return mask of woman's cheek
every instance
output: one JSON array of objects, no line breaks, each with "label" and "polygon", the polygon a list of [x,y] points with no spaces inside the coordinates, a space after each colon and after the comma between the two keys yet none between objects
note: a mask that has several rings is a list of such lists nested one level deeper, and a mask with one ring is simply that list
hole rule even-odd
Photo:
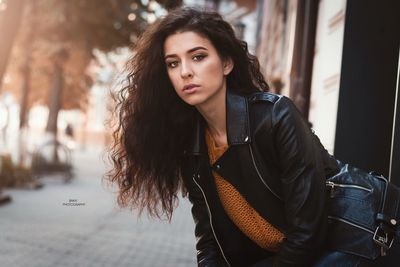
[{"label": "woman's cheek", "polygon": [[219,84],[219,80],[224,76],[223,72],[223,68],[219,61],[215,60],[211,61],[210,59],[204,67],[204,76],[209,77],[208,81],[214,83]]}]

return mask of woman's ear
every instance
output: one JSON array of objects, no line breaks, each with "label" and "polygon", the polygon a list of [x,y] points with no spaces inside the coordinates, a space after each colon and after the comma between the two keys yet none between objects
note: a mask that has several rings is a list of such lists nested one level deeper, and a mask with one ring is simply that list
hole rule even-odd
[{"label": "woman's ear", "polygon": [[232,70],[234,66],[233,60],[230,58],[226,58],[228,59],[224,60],[223,66],[224,72],[223,70],[224,74],[224,75],[228,75]]}]

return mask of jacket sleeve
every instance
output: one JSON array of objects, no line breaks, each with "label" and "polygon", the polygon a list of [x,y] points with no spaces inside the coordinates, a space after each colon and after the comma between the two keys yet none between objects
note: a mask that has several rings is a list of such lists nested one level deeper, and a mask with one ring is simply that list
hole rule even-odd
[{"label": "jacket sleeve", "polygon": [[227,266],[226,263],[222,257],[217,243],[214,237],[212,230],[208,213],[208,209],[203,195],[199,187],[195,183],[192,179],[184,179],[184,183],[188,193],[189,200],[192,204],[192,214],[195,224],[196,247],[197,251],[197,261],[199,267],[223,267]]},{"label": "jacket sleeve", "polygon": [[311,266],[312,264],[320,254],[326,238],[327,228],[327,220],[325,190],[325,179],[324,168],[320,153],[320,148],[316,146],[314,135],[306,122],[291,100],[286,97],[282,97],[274,104],[272,115],[272,127],[273,135],[281,171],[281,178],[283,189],[283,196],[285,203],[285,214],[288,224],[288,229],[285,234],[285,238],[276,257],[274,264],[275,267],[288,266]]}]

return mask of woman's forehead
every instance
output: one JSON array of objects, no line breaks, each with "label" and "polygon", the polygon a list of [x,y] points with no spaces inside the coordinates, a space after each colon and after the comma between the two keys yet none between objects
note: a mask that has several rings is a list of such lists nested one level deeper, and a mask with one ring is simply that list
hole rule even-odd
[{"label": "woman's forehead", "polygon": [[209,39],[198,33],[191,31],[186,31],[184,32],[179,32],[169,35],[166,39],[164,43],[164,49],[165,55],[174,54],[179,54],[190,53],[194,48],[198,47],[202,47],[208,50],[213,50],[215,49]]}]

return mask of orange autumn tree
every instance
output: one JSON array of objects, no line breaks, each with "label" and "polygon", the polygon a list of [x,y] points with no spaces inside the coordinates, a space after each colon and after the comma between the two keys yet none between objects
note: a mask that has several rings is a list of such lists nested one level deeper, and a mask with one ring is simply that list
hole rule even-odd
[{"label": "orange autumn tree", "polygon": [[[49,114],[46,131],[56,139],[58,112],[62,109],[78,109],[85,110],[88,100],[88,92],[94,80],[86,72],[88,65],[94,57],[92,50],[97,49],[108,52],[120,47],[129,46],[148,25],[147,16],[155,12],[151,7],[155,1],[148,1],[145,6],[142,1],[120,0],[37,0],[25,2],[20,29],[10,58],[7,72],[11,82],[3,85],[3,90],[11,91],[17,96],[21,103],[20,122],[21,129],[25,129],[27,121],[26,117],[31,106],[35,104],[46,104],[49,108]],[[172,8],[181,4],[181,1],[157,1],[166,8]]]}]

